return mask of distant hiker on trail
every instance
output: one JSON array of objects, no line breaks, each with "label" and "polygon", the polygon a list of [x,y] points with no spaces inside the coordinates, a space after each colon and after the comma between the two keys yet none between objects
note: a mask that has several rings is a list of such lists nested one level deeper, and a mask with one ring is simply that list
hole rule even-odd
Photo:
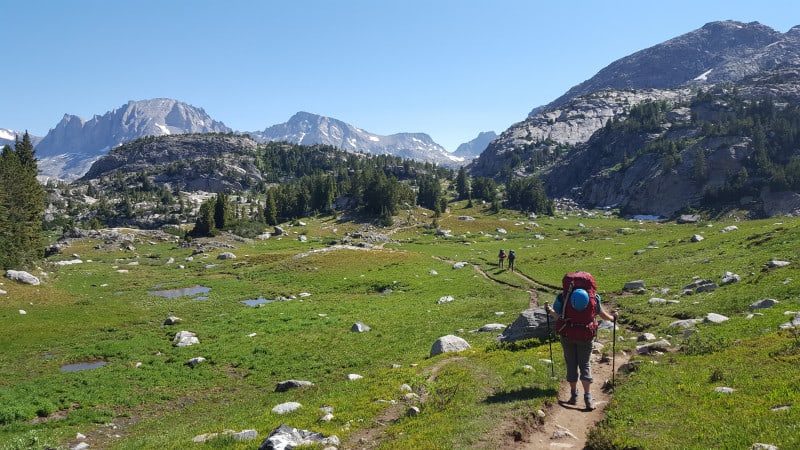
[{"label": "distant hiker on trail", "polygon": [[504,250],[502,249],[499,250],[498,257],[499,261],[498,264],[499,268],[503,268],[504,266],[504,261],[506,257],[506,254]]},{"label": "distant hiker on trail", "polygon": [[592,341],[595,336],[598,325],[595,319],[598,315],[604,319],[614,321],[616,326],[617,313],[609,314],[602,308],[600,296],[596,292],[596,282],[589,272],[574,272],[565,274],[562,280],[562,293],[558,294],[552,307],[545,303],[545,308],[548,314],[556,319],[555,329],[559,333],[564,355],[567,371],[566,378],[570,385],[571,395],[566,403],[570,405],[576,405],[578,396],[577,382],[580,378],[584,392],[584,402],[587,410],[592,410],[596,408],[590,391],[592,380],[590,357],[592,349]]},{"label": "distant hiker on trail", "polygon": [[509,270],[514,271],[515,267],[515,252],[514,250],[510,250],[508,254],[508,266]]}]

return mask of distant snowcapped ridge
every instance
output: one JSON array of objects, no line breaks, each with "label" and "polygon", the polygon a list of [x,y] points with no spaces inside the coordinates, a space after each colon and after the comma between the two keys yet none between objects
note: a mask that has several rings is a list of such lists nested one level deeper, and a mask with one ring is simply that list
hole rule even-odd
[{"label": "distant snowcapped ridge", "polygon": [[[65,114],[61,121],[43,138],[32,137],[37,153],[42,179],[55,178],[71,181],[83,176],[95,161],[117,146],[144,137],[176,134],[235,133],[232,129],[211,118],[204,110],[173,99],[158,98],[141,101],[131,101],[100,116],[96,115],[88,121],[74,115]],[[259,132],[241,132],[249,135],[258,142],[283,141],[306,145],[320,144],[331,145],[347,151],[374,154],[386,154],[453,167],[465,164],[467,159],[451,154],[424,133],[401,133],[385,136],[370,133],[339,120],[306,112],[298,112],[288,122],[269,127]],[[0,145],[8,134],[8,143],[13,145],[15,132],[11,130],[1,130],[0,135]]]},{"label": "distant snowcapped ridge", "polygon": [[268,127],[262,132],[250,133],[251,137],[260,142],[282,141],[305,145],[321,144],[334,146],[346,151],[374,154],[389,154],[400,157],[431,162],[451,166],[465,162],[465,158],[455,156],[433,141],[430,136],[424,133],[399,133],[386,136],[371,133],[336,119],[307,112],[298,112],[286,122]]}]

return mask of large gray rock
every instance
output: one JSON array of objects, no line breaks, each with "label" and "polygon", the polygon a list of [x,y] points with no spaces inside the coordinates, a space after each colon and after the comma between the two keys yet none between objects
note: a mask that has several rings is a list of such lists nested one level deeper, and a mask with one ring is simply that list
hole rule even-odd
[{"label": "large gray rock", "polygon": [[303,387],[314,386],[313,382],[301,380],[286,380],[276,384],[275,392],[285,392],[292,389]]},{"label": "large gray rock", "polygon": [[466,350],[471,348],[468,342],[462,338],[452,335],[446,335],[436,340],[432,346],[430,352],[430,356],[433,357],[443,353],[458,352]]},{"label": "large gray rock", "polygon": [[266,440],[264,440],[258,450],[289,450],[301,445],[308,446],[314,445],[323,446],[331,446],[340,447],[340,441],[338,437],[333,435],[327,437],[320,433],[305,430],[301,430],[283,424],[272,431]]},{"label": "large gray rock", "polygon": [[779,303],[776,299],[766,298],[753,303],[749,307],[750,310],[771,308],[772,307]]},{"label": "large gray rock", "polygon": [[25,271],[7,270],[5,276],[10,279],[19,282],[26,284],[33,285],[40,285],[40,280],[36,277]]},{"label": "large gray rock", "polygon": [[[527,339],[536,338],[547,338],[550,334],[550,328],[548,328],[548,321],[547,314],[543,308],[535,308],[522,311],[516,320],[504,330],[498,341],[505,342],[510,342]],[[551,319],[551,327],[554,325]]]},{"label": "large gray rock", "polygon": [[199,339],[197,338],[195,333],[188,331],[180,331],[174,336],[173,341],[175,347],[186,347],[200,343]]}]

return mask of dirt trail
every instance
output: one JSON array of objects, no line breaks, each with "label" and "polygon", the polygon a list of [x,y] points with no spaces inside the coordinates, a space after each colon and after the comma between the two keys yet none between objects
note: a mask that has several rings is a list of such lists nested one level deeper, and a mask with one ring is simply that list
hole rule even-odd
[{"label": "dirt trail", "polygon": [[[516,450],[559,449],[584,449],[589,431],[605,417],[605,409],[612,397],[612,391],[603,388],[611,383],[613,366],[616,371],[629,360],[629,356],[623,352],[617,351],[613,361],[610,356],[612,335],[600,340],[608,357],[604,357],[596,350],[592,356],[593,385],[592,392],[597,408],[591,411],[584,409],[582,391],[577,405],[567,405],[566,400],[570,397],[569,385],[563,378],[564,374],[555,373],[562,379],[559,389],[558,402],[544,408],[545,417],[543,421],[535,417],[521,419],[517,416],[501,422],[502,424],[486,442],[492,442],[492,448]],[[369,449],[377,447],[383,439],[383,429],[386,424],[398,419],[404,413],[398,405],[388,409],[377,419],[374,427],[361,430],[352,436],[345,448]],[[516,275],[524,279],[531,285],[550,291],[560,289],[531,278],[516,270]],[[502,284],[517,287],[494,277],[479,265],[473,263],[474,270],[487,279]],[[530,298],[529,308],[539,307],[539,291],[535,288],[529,288]],[[432,369],[429,379],[434,378],[440,366],[454,360],[448,358]],[[554,353],[553,358],[563,358]]]},{"label": "dirt trail", "polygon": [[[612,390],[603,388],[611,385],[612,367],[616,371],[629,360],[629,355],[618,351],[611,360],[612,336],[608,336],[607,341],[600,339],[608,356],[604,358],[598,351],[591,355],[593,380],[592,392],[596,405],[596,410],[585,410],[581,392],[578,405],[567,405],[566,401],[570,395],[569,383],[563,379],[564,374],[555,373],[562,378],[559,390],[557,403],[548,405],[543,423],[532,419],[526,423],[509,421],[500,432],[505,434],[503,448],[519,450],[554,449],[584,449],[589,431],[605,417],[605,409],[612,397]],[[545,284],[516,271],[515,274],[534,285],[543,287],[549,290],[554,290],[559,288]],[[529,308],[539,307],[538,290],[530,289],[530,301]],[[505,284],[505,283],[492,277],[478,265],[474,265],[475,270],[488,279]],[[553,358],[562,357],[554,353]]]}]

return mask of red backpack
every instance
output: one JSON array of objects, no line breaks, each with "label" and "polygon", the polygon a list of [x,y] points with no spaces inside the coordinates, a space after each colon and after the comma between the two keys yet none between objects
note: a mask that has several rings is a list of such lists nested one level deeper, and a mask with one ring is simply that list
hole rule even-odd
[{"label": "red backpack", "polygon": [[[587,272],[573,272],[565,274],[562,280],[562,311],[558,311],[560,317],[556,322],[556,329],[560,335],[572,340],[591,340],[595,337],[598,326],[595,317],[597,313],[597,302],[596,297],[597,285],[592,275]],[[577,311],[572,307],[571,295],[577,289],[583,289],[589,294],[589,304],[581,311]]]}]

